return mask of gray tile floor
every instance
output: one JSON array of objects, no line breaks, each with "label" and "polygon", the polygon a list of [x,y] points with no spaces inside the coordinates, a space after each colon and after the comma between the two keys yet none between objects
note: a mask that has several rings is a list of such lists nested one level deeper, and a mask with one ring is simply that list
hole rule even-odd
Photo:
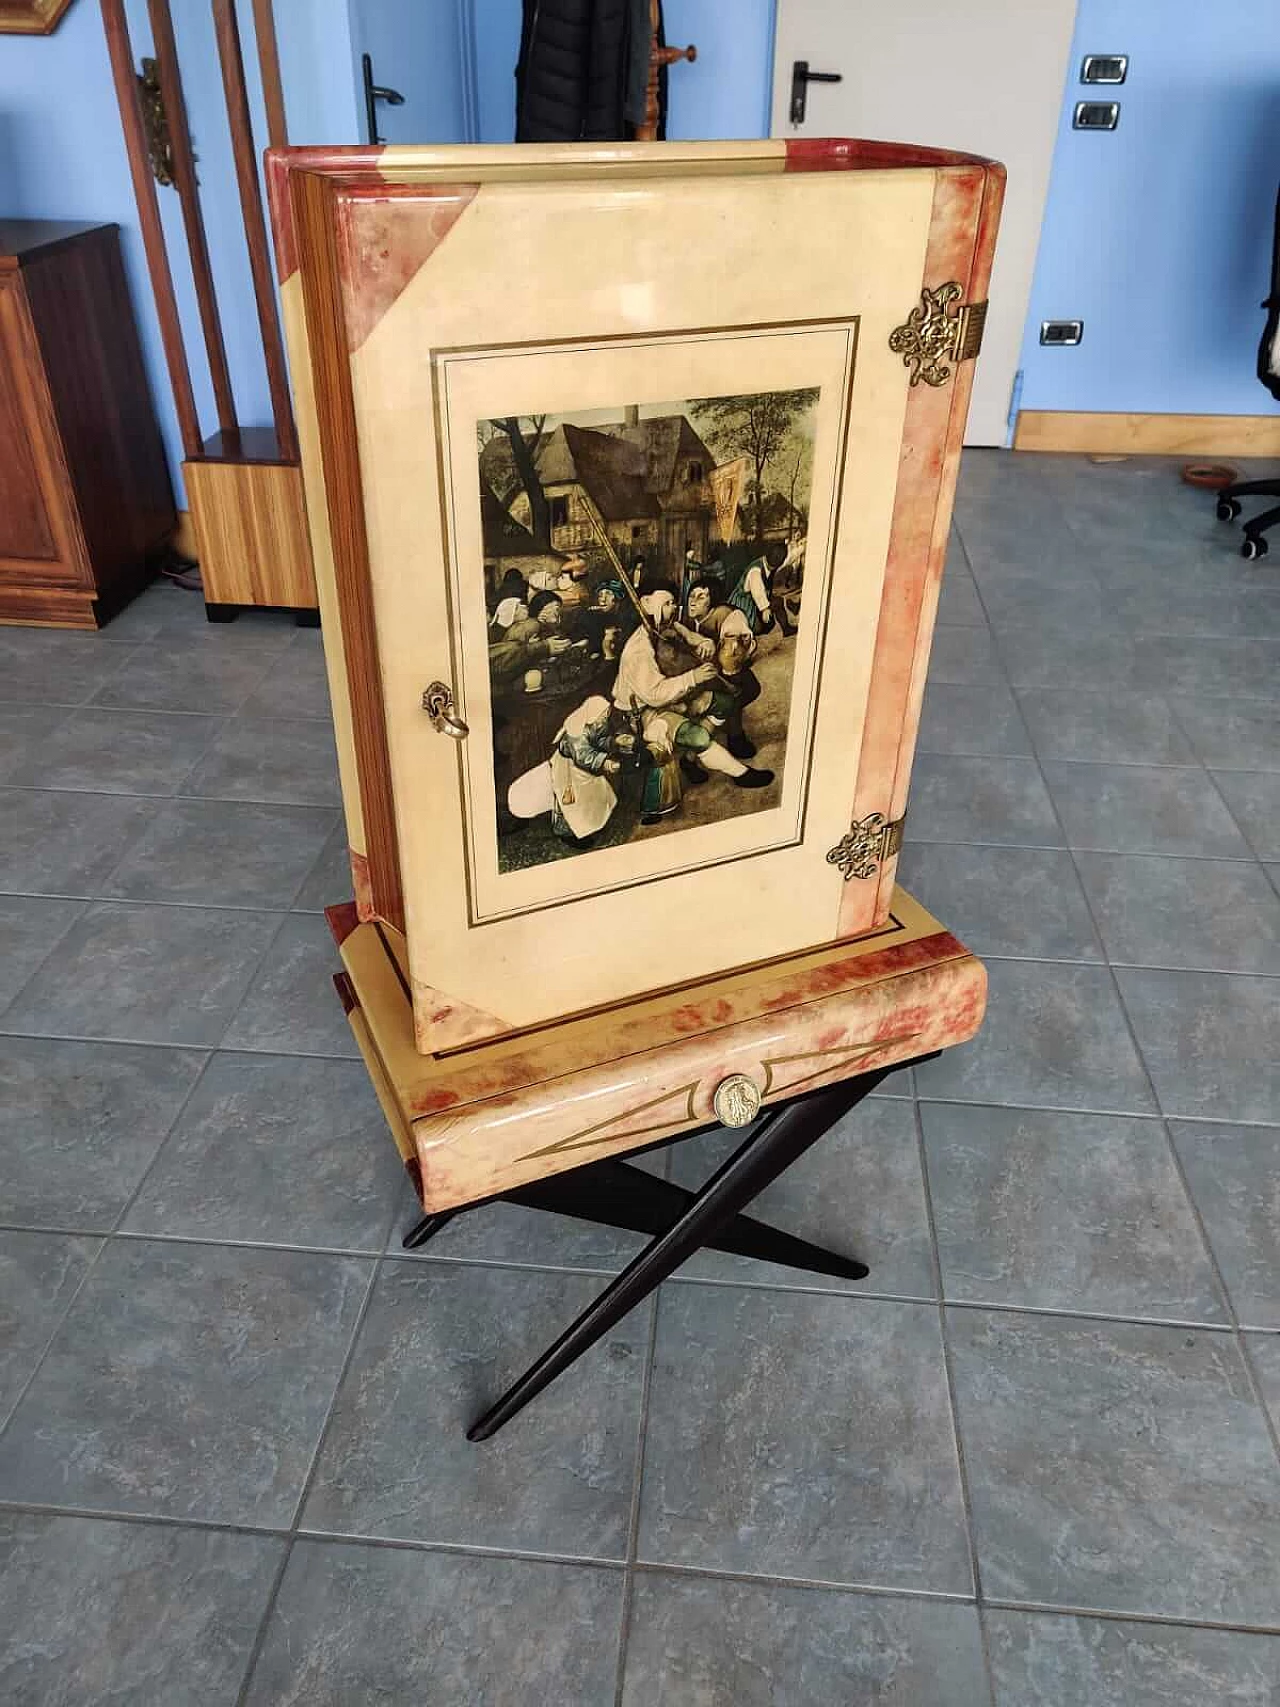
[{"label": "gray tile floor", "polygon": [[[785,1272],[704,1253],[494,1443],[467,1447],[461,1428],[636,1248],[628,1237],[503,1207],[475,1213],[413,1259],[397,1249],[413,1207],[327,981],[334,960],[318,909],[347,889],[318,637],[265,614],[209,629],[195,597],[156,587],[99,637],[0,629],[0,1698],[7,1703],[564,1703],[566,1707],[1204,1707],[1280,1700],[1280,569],[1250,564],[1170,465],[987,454],[966,457],[901,876],[989,962],[993,998],[981,1039],[887,1088],[772,1190],[761,1206],[782,1224],[867,1256],[869,1283],[792,1285]],[[706,1142],[673,1152],[673,1175],[695,1182],[717,1159]]]}]

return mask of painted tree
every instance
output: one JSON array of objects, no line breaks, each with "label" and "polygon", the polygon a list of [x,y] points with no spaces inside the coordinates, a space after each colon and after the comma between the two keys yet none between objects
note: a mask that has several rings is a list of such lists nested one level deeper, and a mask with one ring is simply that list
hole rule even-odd
[{"label": "painted tree", "polygon": [[693,400],[689,406],[700,432],[724,460],[734,456],[747,456],[751,465],[752,511],[756,544],[763,542],[765,473],[792,441],[793,430],[816,402],[819,394],[816,388],[805,389]]},{"label": "painted tree", "polygon": [[520,417],[512,416],[493,420],[492,425],[500,430],[508,442],[514,471],[518,479],[511,482],[508,492],[497,494],[508,511],[519,491],[523,489],[530,503],[530,530],[537,545],[544,550],[551,550],[551,510],[538,474],[538,462],[545,440],[546,415],[528,418],[532,429],[530,436],[526,438]]}]

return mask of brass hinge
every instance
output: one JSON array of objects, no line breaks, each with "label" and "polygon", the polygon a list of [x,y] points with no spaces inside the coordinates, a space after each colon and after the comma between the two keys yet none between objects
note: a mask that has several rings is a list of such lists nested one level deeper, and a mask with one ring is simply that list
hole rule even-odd
[{"label": "brass hinge", "polygon": [[959,303],[963,288],[957,281],[951,281],[934,290],[923,288],[919,305],[912,309],[905,324],[896,328],[890,335],[889,348],[902,356],[904,365],[911,369],[910,386],[922,382],[938,388],[950,379],[958,363],[976,358],[980,350],[989,302]]},{"label": "brass hinge", "polygon": [[839,867],[846,882],[852,878],[864,879],[873,876],[882,862],[898,852],[902,844],[904,817],[888,822],[881,813],[873,813],[854,824],[851,829],[826,855],[827,862]]}]

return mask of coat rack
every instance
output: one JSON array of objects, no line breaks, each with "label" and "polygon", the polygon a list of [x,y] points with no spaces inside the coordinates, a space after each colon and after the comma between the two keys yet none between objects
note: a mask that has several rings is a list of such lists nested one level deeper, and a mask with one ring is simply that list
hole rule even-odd
[{"label": "coat rack", "polygon": [[[202,437],[148,149],[148,134],[135,74],[124,0],[100,0],[146,258],[182,440],[186,481],[209,621],[228,622],[250,605],[293,609],[300,624],[319,623],[294,421],[270,262],[242,50],[233,0],[211,0],[238,189],[272,412],[271,427],[241,426],[236,412],[200,201],[169,0],[147,0],[174,185],[180,205],[218,425],[212,438]],[[253,0],[255,31],[272,146],[288,143],[271,0]]]},{"label": "coat rack", "polygon": [[667,47],[662,41],[662,17],[661,0],[650,0],[651,46],[644,121],[635,128],[635,141],[658,141],[662,120],[662,79],[665,72],[671,65],[683,60],[693,63],[698,58],[695,44],[684,48]]}]

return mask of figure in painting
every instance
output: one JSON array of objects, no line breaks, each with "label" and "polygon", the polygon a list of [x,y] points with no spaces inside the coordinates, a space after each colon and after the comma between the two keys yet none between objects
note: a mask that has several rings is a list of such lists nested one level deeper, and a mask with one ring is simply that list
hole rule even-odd
[{"label": "figure in painting", "polygon": [[653,763],[645,780],[640,823],[652,824],[678,809],[682,798],[681,778],[698,787],[714,772],[727,776],[738,788],[763,788],[773,781],[773,771],[754,769],[732,755],[717,738],[730,712],[730,692],[725,688],[718,697],[712,685],[721,682],[713,640],[686,628],[676,620],[677,603],[675,588],[659,581],[639,599],[644,621],[629,639],[621,654],[613,695],[614,709],[625,712],[639,706],[642,713],[642,733]]},{"label": "figure in painting", "polygon": [[727,746],[731,755],[740,760],[749,760],[757,755],[757,747],[744,732],[743,718],[744,711],[761,696],[761,684],[750,667],[750,661],[757,651],[757,642],[750,622],[742,610],[724,601],[722,583],[708,575],[694,581],[689,593],[688,614],[695,634],[712,640],[726,705],[724,724]]},{"label": "figure in painting", "polygon": [[767,809],[778,804],[792,716],[792,684],[818,393],[796,391],[487,420],[478,429],[500,871]]}]

